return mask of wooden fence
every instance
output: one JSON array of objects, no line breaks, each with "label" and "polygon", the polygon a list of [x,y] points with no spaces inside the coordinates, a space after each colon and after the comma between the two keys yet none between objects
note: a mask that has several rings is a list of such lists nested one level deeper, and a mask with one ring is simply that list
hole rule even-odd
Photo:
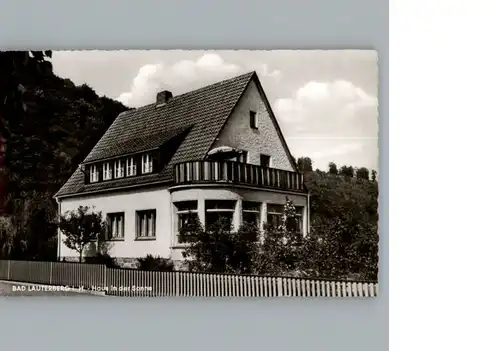
[{"label": "wooden fence", "polygon": [[0,261],[0,280],[7,280],[43,284],[66,286],[104,292],[109,295],[122,296],[173,296],[196,297],[374,297],[378,295],[378,284],[371,282],[336,281],[320,279],[220,274],[180,272],[165,272],[143,271],[132,269],[113,269],[100,265],[58,262],[14,261]]}]

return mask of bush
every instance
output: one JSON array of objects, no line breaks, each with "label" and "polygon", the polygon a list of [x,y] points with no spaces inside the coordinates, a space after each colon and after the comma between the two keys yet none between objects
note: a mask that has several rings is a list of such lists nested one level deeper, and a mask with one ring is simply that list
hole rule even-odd
[{"label": "bush", "polygon": [[119,265],[117,264],[115,259],[108,254],[106,253],[98,253],[94,256],[89,257],[85,257],[85,263],[92,264],[99,264],[104,265],[108,268],[119,268]]},{"label": "bush", "polygon": [[138,259],[139,266],[138,269],[145,271],[157,271],[170,272],[174,270],[174,266],[173,261],[169,259],[163,258],[159,256],[154,257],[150,254],[145,257]]}]

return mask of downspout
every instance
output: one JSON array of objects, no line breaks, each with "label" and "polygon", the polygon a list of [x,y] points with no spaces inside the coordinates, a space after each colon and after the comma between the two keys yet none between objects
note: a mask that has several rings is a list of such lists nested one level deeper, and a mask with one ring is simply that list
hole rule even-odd
[{"label": "downspout", "polygon": [[[58,225],[57,232],[57,239],[58,237],[57,244],[57,261],[60,261],[61,259],[61,232]],[[57,198],[56,197],[56,201],[58,205],[58,209],[57,214],[58,212],[58,217],[57,221],[59,225],[59,223],[61,212],[61,204],[59,199]]]},{"label": "downspout", "polygon": [[310,231],[310,193],[308,190],[307,197],[307,227],[307,231],[306,235],[309,235]]}]

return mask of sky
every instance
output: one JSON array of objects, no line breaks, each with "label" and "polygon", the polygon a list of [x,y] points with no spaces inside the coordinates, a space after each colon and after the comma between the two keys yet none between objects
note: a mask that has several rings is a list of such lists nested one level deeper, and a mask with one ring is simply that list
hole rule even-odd
[{"label": "sky", "polygon": [[158,91],[167,90],[176,95],[247,72],[256,71],[294,158],[311,157],[314,169],[328,170],[328,162],[335,162],[337,166],[348,165],[378,170],[378,67],[376,50],[307,50],[261,51],[230,50],[226,51],[144,50],[139,51],[54,51],[52,61],[55,75],[65,78],[69,78],[76,84],[88,84],[99,94],[118,100],[130,107],[138,107],[154,102]]}]

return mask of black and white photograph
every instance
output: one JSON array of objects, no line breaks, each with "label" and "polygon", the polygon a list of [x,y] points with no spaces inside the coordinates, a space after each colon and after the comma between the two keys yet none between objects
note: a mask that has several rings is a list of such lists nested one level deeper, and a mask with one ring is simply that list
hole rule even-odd
[{"label": "black and white photograph", "polygon": [[85,295],[99,297],[273,297],[376,298],[380,287],[378,283],[379,237],[378,61],[375,50],[151,50],[131,51],[0,51],[0,173],[0,295]]}]

